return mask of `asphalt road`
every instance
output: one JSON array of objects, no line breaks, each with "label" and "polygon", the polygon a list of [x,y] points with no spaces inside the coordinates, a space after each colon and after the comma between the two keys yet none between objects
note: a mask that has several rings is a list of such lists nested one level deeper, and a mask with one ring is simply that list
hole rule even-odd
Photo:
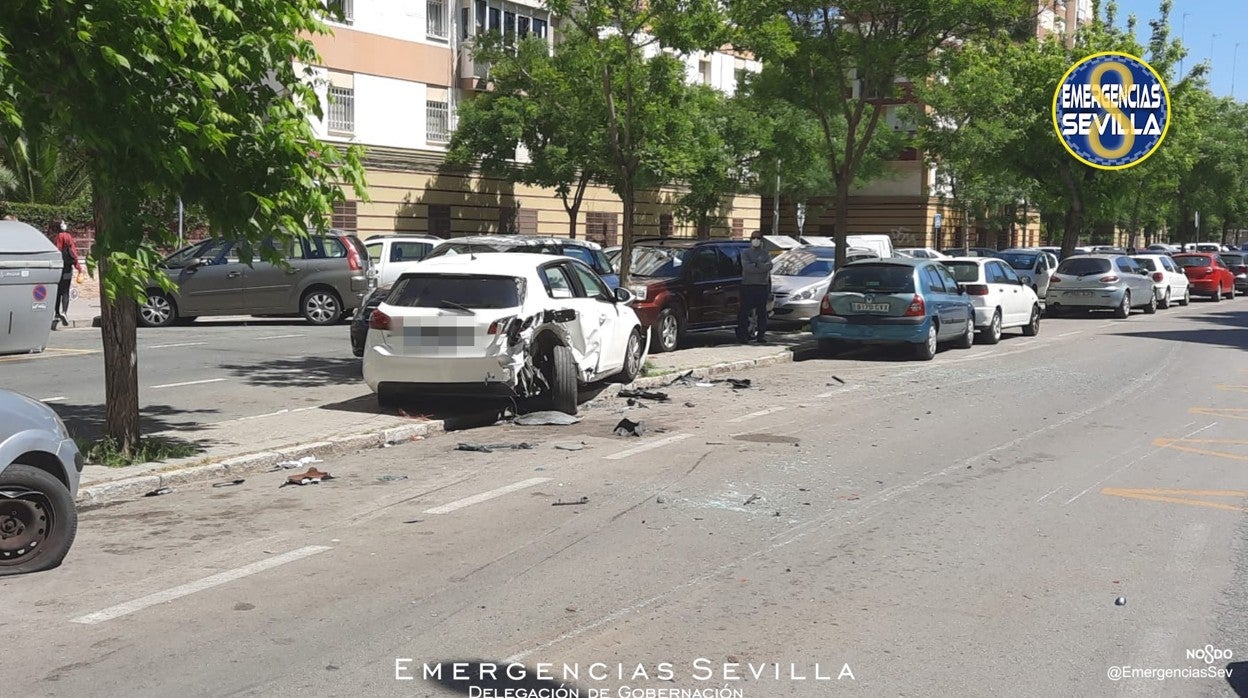
[{"label": "asphalt road", "polygon": [[[1248,695],[1248,608],[1248,437],[1248,301],[1236,300],[1114,321],[1105,316],[1044,322],[1039,338],[1010,335],[998,346],[946,351],[927,364],[884,358],[808,361],[745,372],[754,387],[672,387],[670,402],[624,412],[620,400],[587,410],[583,422],[569,427],[489,427],[317,464],[336,478],[316,486],[277,488],[285,473],[254,476],[238,488],[194,488],[83,513],[77,544],[61,570],[0,583],[0,636],[8,638],[0,681],[10,695],[431,695],[484,695],[420,679],[424,663],[514,660],[587,693],[730,687],[747,696]],[[611,434],[622,415],[666,431],[629,439]],[[459,441],[536,444],[529,450],[455,451]],[[1154,676],[1157,671],[1225,671],[1233,677]]]}]

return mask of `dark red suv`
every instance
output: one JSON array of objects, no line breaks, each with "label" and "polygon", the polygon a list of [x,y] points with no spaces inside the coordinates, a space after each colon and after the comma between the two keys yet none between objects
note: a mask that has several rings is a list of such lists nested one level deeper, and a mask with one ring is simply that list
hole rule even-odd
[{"label": "dark red suv", "polygon": [[[665,238],[639,240],[634,242],[629,290],[637,297],[633,307],[643,325],[651,331],[650,352],[656,353],[676,350],[687,333],[735,327],[740,303],[740,290],[742,278],[741,253],[750,246],[748,241],[736,240],[703,241]],[[773,307],[769,299],[768,313]]]}]

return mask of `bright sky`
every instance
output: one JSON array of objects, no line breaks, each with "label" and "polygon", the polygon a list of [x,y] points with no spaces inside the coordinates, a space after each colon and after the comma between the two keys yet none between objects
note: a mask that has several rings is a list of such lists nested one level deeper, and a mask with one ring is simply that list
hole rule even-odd
[{"label": "bright sky", "polygon": [[[1211,86],[1215,94],[1222,96],[1231,95],[1233,81],[1235,96],[1241,99],[1248,99],[1248,0],[1174,0],[1170,16],[1172,36],[1181,37],[1188,50],[1184,65],[1185,70],[1212,57]],[[1137,32],[1142,43],[1146,43],[1150,32],[1147,22],[1157,16],[1160,0],[1118,0],[1119,25],[1125,25],[1127,16],[1133,14],[1137,17]]]}]

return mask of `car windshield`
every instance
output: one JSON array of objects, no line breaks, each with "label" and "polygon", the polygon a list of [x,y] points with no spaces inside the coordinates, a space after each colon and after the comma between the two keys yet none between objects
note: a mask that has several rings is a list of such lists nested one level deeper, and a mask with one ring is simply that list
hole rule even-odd
[{"label": "car windshield", "polygon": [[1180,266],[1185,267],[1192,267],[1199,268],[1212,266],[1210,258],[1202,256],[1190,256],[1176,256],[1172,259]]},{"label": "car windshield", "polygon": [[1133,258],[1140,267],[1148,271],[1153,272],[1158,270],[1156,264],[1152,259],[1135,257],[1137,258]]},{"label": "car windshield", "polygon": [[845,266],[835,274],[829,291],[836,292],[881,293],[914,293],[913,267],[897,265],[871,264]]},{"label": "car windshield", "polygon": [[521,305],[524,295],[525,282],[522,278],[497,276],[418,274],[408,274],[399,278],[385,302],[395,306],[421,308],[461,307],[475,309],[497,309],[514,308]]},{"label": "car windshield", "polygon": [[1055,273],[1064,275],[1077,276],[1084,276],[1108,272],[1111,268],[1110,260],[1103,258],[1084,258],[1069,258],[1061,262]]},{"label": "car windshield", "polygon": [[959,261],[951,262],[945,261],[942,265],[950,270],[956,281],[960,283],[975,283],[979,281],[980,277],[980,265],[974,262],[967,262]]},{"label": "car windshield", "polygon": [[634,248],[632,254],[632,274],[640,276],[665,277],[679,276],[685,258],[689,252],[689,248],[667,248],[642,246]]},{"label": "car windshield", "polygon": [[[214,255],[220,251],[220,246],[218,241],[208,240],[190,246],[178,251],[167,257],[163,265],[168,268],[180,268],[184,267],[193,260],[198,259],[209,254]],[[208,250],[213,247],[213,251]]]},{"label": "car windshield", "polygon": [[1004,260],[1017,270],[1024,270],[1029,271],[1033,269],[1036,263],[1038,255],[1034,253],[1001,253],[996,256]]},{"label": "car windshield", "polygon": [[1237,254],[1223,254],[1219,256],[1222,259],[1223,263],[1229,266],[1236,266],[1244,264],[1244,256]]},{"label": "car windshield", "polygon": [[790,250],[781,254],[774,259],[772,273],[777,276],[825,277],[831,275],[834,270],[834,260],[833,255],[817,249],[808,249]]}]

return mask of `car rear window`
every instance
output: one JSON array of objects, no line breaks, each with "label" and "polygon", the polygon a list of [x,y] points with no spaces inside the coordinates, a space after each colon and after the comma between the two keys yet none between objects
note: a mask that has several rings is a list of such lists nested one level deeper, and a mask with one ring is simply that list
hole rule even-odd
[{"label": "car rear window", "polygon": [[1158,271],[1156,264],[1153,260],[1146,258],[1133,258],[1140,267],[1151,272]]},{"label": "car rear window", "polygon": [[424,308],[439,308],[460,306],[472,309],[501,309],[519,307],[524,296],[524,279],[515,277],[471,275],[409,274],[401,277],[395,284],[386,302],[394,306]]},{"label": "car rear window", "polygon": [[974,262],[954,262],[944,261],[942,265],[949,269],[957,282],[962,283],[975,283],[979,281],[980,277],[980,265]]},{"label": "car rear window", "polygon": [[1102,258],[1075,258],[1071,257],[1061,262],[1055,273],[1074,276],[1083,276],[1108,272],[1111,268],[1110,260]]},{"label": "car rear window", "polygon": [[1212,266],[1211,259],[1207,257],[1201,256],[1187,255],[1189,256],[1174,256],[1173,261],[1182,267],[1194,267],[1199,268]]},{"label": "car rear window", "polygon": [[1220,256],[1225,265],[1232,266],[1236,266],[1244,264],[1244,256],[1237,254],[1222,254]]},{"label": "car rear window", "polygon": [[914,268],[909,266],[874,264],[849,265],[836,272],[829,291],[838,292],[883,293],[914,293]]},{"label": "car rear window", "polygon": [[1033,269],[1036,263],[1038,255],[1031,253],[999,253],[997,256],[1011,265],[1014,269],[1028,271]]}]

